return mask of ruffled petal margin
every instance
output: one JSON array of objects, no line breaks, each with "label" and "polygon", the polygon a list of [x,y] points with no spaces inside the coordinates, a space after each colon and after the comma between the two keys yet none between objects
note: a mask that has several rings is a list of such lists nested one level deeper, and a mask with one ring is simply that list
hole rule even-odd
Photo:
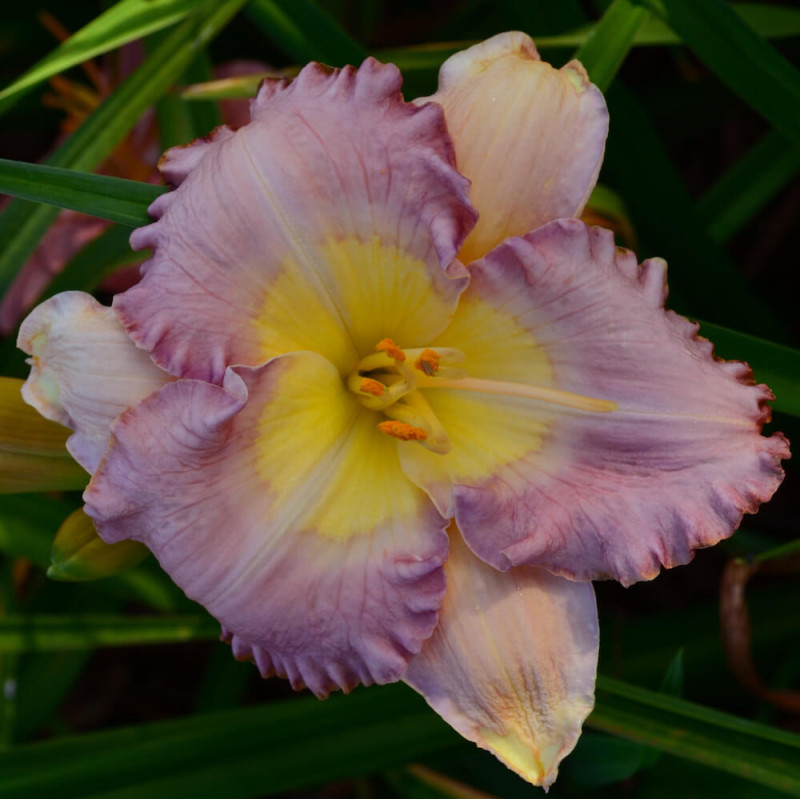
[{"label": "ruffled petal margin", "polygon": [[[561,219],[520,238],[511,239],[471,266],[471,283],[458,310],[472,318],[455,317],[439,344],[465,349],[470,376],[534,384],[616,404],[614,411],[581,410],[523,398],[447,389],[428,391],[429,402],[453,440],[453,451],[434,465],[429,454],[403,449],[408,476],[428,490],[441,509],[453,512],[465,539],[476,554],[501,570],[520,564],[540,566],[572,579],[618,578],[625,585],[655,576],[660,569],[688,562],[696,549],[712,545],[736,530],[744,513],[753,513],[774,494],[784,475],[779,462],[790,456],[787,440],[780,434],[761,436],[773,396],[766,386],[754,384],[747,364],[715,360],[711,343],[696,336],[699,326],[663,308],[666,294],[665,263],[655,258],[639,266],[633,254],[615,247],[612,232]],[[485,331],[471,319],[505,320]],[[475,454],[486,453],[483,471]],[[448,338],[456,331],[462,342]]]},{"label": "ruffled petal margin", "polygon": [[359,69],[330,70],[318,64],[307,65],[294,81],[266,81],[252,105],[252,122],[235,131],[221,127],[210,137],[168,152],[161,163],[165,176],[178,188],[158,198],[150,209],[157,222],[133,232],[133,248],[153,247],[154,257],[143,266],[143,281],[115,299],[114,304],[131,337],[165,369],[178,376],[221,382],[227,365],[259,365],[278,354],[306,350],[322,353],[345,374],[385,336],[404,343],[426,342],[445,327],[467,282],[458,265],[449,268],[476,215],[468,200],[468,181],[455,170],[453,150],[439,105],[418,106],[403,103],[399,70],[369,59]]},{"label": "ruffled petal margin", "polygon": [[472,181],[470,199],[481,216],[459,254],[464,264],[481,257],[509,236],[521,235],[549,221],[563,217],[579,216],[596,182],[602,161],[608,126],[608,113],[602,93],[590,82],[583,66],[574,60],[558,70],[540,59],[532,40],[520,31],[500,34],[450,57],[441,68],[437,94],[417,102],[434,101],[443,106],[448,128],[454,142],[458,169]]},{"label": "ruffled petal margin", "polygon": [[424,494],[404,478],[393,441],[376,430],[377,414],[361,407],[330,363],[315,353],[297,353],[274,359],[260,368],[229,368],[222,387],[194,380],[176,381],[121,416],[113,428],[113,441],[84,496],[87,512],[95,521],[101,537],[110,543],[129,538],[143,541],[186,594],[206,607],[219,620],[238,657],[254,659],[263,674],[287,677],[295,688],[306,686],[322,697],[335,688],[348,690],[357,685],[399,680],[409,659],[432,633],[445,587],[443,567],[448,547],[445,525]]},{"label": "ruffled petal margin", "polygon": [[410,663],[404,680],[425,696],[430,705],[462,735],[491,752],[530,783],[547,787],[556,779],[559,761],[575,747],[584,721],[592,709],[599,640],[599,628],[592,584],[572,582],[536,568],[520,567],[501,573],[475,557],[463,542],[457,528],[452,525],[450,555],[446,566],[447,592],[436,631]]},{"label": "ruffled petal margin", "polygon": [[90,473],[94,471],[109,441],[111,423],[122,412],[174,379],[155,365],[146,353],[138,349],[127,336],[111,308],[103,306],[87,293],[71,291],[56,295],[35,308],[21,324],[17,346],[30,356],[31,374],[22,389],[23,398],[46,418],[71,428],[75,433],[66,441],[69,452]]}]

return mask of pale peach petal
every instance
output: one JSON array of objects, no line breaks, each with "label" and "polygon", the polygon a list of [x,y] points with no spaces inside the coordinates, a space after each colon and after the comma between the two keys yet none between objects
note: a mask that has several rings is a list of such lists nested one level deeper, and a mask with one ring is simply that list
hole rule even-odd
[{"label": "pale peach petal", "polygon": [[521,235],[553,219],[580,215],[599,174],[608,126],[608,114],[602,93],[591,84],[582,65],[574,60],[559,70],[540,60],[532,40],[522,32],[503,33],[451,57],[441,68],[438,93],[417,102],[431,100],[441,104],[455,146],[457,169],[472,181],[470,197],[480,219],[459,253],[465,263],[481,257],[507,237]]},{"label": "pale peach petal", "polygon": [[575,747],[583,722],[592,709],[598,646],[598,625],[592,584],[572,582],[536,568],[519,567],[502,574],[472,555],[455,526],[451,526],[450,554],[446,567],[447,591],[435,633],[411,661],[404,679],[426,697],[431,706],[462,735],[494,753],[498,758],[532,784],[548,786],[556,779],[559,761]]}]

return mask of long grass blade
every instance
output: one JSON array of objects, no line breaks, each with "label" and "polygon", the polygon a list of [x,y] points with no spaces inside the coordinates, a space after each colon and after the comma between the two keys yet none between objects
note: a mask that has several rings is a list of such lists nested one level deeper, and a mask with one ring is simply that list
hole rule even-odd
[{"label": "long grass blade", "polygon": [[[114,148],[143,113],[173,81],[177,79],[203,46],[218,33],[243,4],[245,0],[224,0],[224,2],[212,4],[201,13],[183,23],[170,32],[136,72],[125,81],[47,161],[49,166],[89,171],[98,166]],[[10,204],[0,218],[0,289],[4,288],[28,258],[55,217],[57,211],[51,207],[35,205],[27,201],[17,201]]]},{"label": "long grass blade", "polygon": [[131,227],[145,225],[152,221],[147,212],[147,206],[167,189],[152,184],[48,166],[0,159],[0,192],[24,199],[77,211]]},{"label": "long grass blade", "polygon": [[800,146],[800,72],[773,47],[762,38],[725,3],[718,0],[636,0],[662,18],[729,88],[740,96],[788,138]]},{"label": "long grass blade", "polygon": [[587,70],[591,79],[604,92],[609,86],[632,46],[637,32],[648,13],[643,7],[637,5],[631,0],[614,0],[598,23],[592,29],[591,33],[575,54],[574,58],[581,62]]},{"label": "long grass blade", "polygon": [[212,0],[122,0],[97,17],[56,48],[18,79],[0,92],[0,114],[6,111],[25,94],[47,79],[87,60],[174,24],[209,5]]},{"label": "long grass blade", "polygon": [[705,220],[709,234],[716,241],[725,242],[739,230],[800,172],[800,147],[776,131],[771,131],[723,176],[699,201],[697,207],[698,214]]},{"label": "long grass blade", "polygon": [[143,645],[217,639],[219,635],[219,625],[212,618],[205,616],[133,616],[97,614],[7,614],[0,617],[0,652],[39,652],[128,645]]}]

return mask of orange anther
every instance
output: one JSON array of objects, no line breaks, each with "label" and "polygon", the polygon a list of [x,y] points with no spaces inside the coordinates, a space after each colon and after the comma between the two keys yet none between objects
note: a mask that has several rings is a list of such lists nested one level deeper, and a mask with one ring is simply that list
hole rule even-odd
[{"label": "orange anther", "polygon": [[380,382],[374,379],[368,378],[363,378],[359,386],[359,390],[364,393],[379,397],[383,396],[385,392],[385,386]]},{"label": "orange anther", "polygon": [[423,441],[428,438],[428,434],[422,429],[409,424],[394,420],[387,420],[378,424],[378,427],[383,433],[405,441],[414,440],[419,441]]},{"label": "orange anther", "polygon": [[406,358],[406,356],[402,349],[391,339],[385,338],[378,342],[375,349],[379,352],[385,352],[388,356],[397,361],[403,362]]},{"label": "orange anther", "polygon": [[429,376],[433,375],[439,370],[441,357],[436,351],[426,348],[414,362],[414,366]]}]

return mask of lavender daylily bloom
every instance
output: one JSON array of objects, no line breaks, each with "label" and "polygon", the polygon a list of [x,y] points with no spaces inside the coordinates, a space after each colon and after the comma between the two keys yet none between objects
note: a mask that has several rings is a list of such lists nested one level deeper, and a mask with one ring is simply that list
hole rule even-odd
[{"label": "lavender daylily bloom", "polygon": [[440,89],[428,102],[403,103],[398,70],[369,59],[357,70],[307,66],[293,82],[267,81],[252,104],[252,122],[166,153],[161,170],[173,189],[150,208],[156,222],[133,233],[132,245],[154,249],[140,282],[104,308],[82,293],[61,294],[34,310],[21,329],[20,346],[34,357],[24,397],[45,415],[72,426],[71,452],[93,475],[84,498],[103,540],[142,540],[176,582],[219,620],[235,654],[316,693],[402,679],[414,686],[449,723],[534,783],[550,785],[592,707],[599,632],[591,579],[612,577],[626,584],[651,577],[725,537],[778,488],[789,446],[781,435],[761,436],[771,392],[751,383],[747,365],[717,361],[695,325],[665,309],[665,265],[616,248],[610,232],[577,221],[600,167],[608,122],[603,98],[575,61],[559,71],[542,62],[523,34],[504,34],[453,57],[442,69]]}]

